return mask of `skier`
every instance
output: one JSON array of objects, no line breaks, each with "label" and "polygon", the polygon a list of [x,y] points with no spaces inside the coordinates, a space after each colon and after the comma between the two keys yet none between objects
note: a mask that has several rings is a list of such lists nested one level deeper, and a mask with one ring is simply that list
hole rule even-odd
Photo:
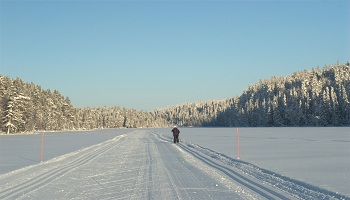
[{"label": "skier", "polygon": [[179,143],[179,133],[180,133],[179,129],[175,126],[174,127],[171,131],[173,132],[174,142],[175,143]]}]

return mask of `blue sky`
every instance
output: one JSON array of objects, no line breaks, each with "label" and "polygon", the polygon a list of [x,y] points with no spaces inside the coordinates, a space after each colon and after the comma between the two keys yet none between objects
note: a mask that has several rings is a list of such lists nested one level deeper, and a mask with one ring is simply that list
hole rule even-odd
[{"label": "blue sky", "polygon": [[58,90],[62,94],[69,97],[75,107],[92,106],[118,106],[150,111],[187,102],[193,102],[217,99],[224,99],[239,95],[250,85],[273,76],[285,76],[297,71],[339,62],[344,63],[350,58],[350,1],[188,1],[100,1],[94,0],[36,1],[0,0],[0,74],[41,85],[45,89]]}]

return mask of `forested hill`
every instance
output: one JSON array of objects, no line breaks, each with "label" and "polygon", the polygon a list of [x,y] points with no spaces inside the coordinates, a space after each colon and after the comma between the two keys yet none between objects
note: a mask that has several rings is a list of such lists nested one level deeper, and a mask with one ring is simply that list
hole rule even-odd
[{"label": "forested hill", "polygon": [[64,97],[56,90],[52,91],[48,89],[46,90],[35,84],[31,83],[24,83],[21,79],[17,78],[13,80],[9,77],[0,75],[0,132],[10,133],[25,132],[32,132],[36,130],[56,131],[59,130],[73,130],[103,128],[130,127],[164,127],[169,125],[163,118],[155,116],[154,112],[137,111],[133,109],[127,109],[118,107],[78,108],[73,107],[68,97]]},{"label": "forested hill", "polygon": [[[64,97],[57,91],[44,90],[39,86],[32,83],[26,83],[19,78],[13,79],[0,75],[0,127],[3,132],[10,133],[38,130],[69,130],[103,128],[130,127],[163,127],[175,124],[182,126],[350,126],[350,76],[349,61],[345,64],[338,64],[327,66],[322,69],[317,68],[294,73],[286,77],[273,77],[267,80],[261,81],[247,88],[241,96],[227,99],[193,103],[188,103],[168,108],[156,110],[152,112],[137,111],[133,109],[127,109],[118,107],[78,108],[73,107],[68,97]],[[228,85],[222,87],[232,87]]]},{"label": "forested hill", "polygon": [[337,64],[324,67],[322,70],[318,68],[296,72],[289,76],[285,77],[273,77],[267,80],[261,81],[249,87],[245,90],[241,96],[224,100],[203,102],[204,103],[191,103],[159,111],[163,118],[170,120],[171,123],[187,126],[246,126],[250,127],[283,126],[350,126],[350,76],[349,61],[345,64]]}]

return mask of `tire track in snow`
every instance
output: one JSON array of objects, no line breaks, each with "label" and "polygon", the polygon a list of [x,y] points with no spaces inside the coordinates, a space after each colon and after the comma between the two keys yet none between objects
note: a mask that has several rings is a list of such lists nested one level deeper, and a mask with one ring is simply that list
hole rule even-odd
[{"label": "tire track in snow", "polygon": [[[10,188],[0,191],[0,199],[14,199],[24,195],[28,193],[34,189],[41,187],[48,184],[53,180],[58,178],[58,177],[62,176],[72,170],[89,162],[101,154],[107,151],[112,148],[117,144],[121,143],[125,139],[119,136],[115,139],[97,145],[91,146],[96,148],[90,148],[86,149],[84,153],[79,155],[79,157],[60,166],[48,170],[48,171],[36,175],[29,180]],[[69,159],[69,157],[65,159]]]}]

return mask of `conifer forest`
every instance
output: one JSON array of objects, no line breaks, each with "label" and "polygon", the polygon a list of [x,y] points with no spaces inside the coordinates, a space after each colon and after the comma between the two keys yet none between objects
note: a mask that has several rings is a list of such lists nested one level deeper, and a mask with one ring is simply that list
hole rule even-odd
[{"label": "conifer forest", "polygon": [[[75,108],[71,103],[69,97],[65,97],[57,90],[44,89],[33,83],[28,83],[18,78],[14,79],[0,74],[0,130],[5,134],[40,131],[79,130],[85,130],[107,128],[167,127],[172,125],[185,126],[228,127],[263,127],[326,126],[350,126],[350,65],[348,61],[345,64],[336,64],[310,70],[299,71],[285,77],[272,77],[267,80],[261,80],[255,84],[250,86],[238,96],[221,100],[210,100],[203,102],[186,103],[149,112],[117,107],[93,107]],[[229,85],[225,85],[221,87],[235,87]]]}]

